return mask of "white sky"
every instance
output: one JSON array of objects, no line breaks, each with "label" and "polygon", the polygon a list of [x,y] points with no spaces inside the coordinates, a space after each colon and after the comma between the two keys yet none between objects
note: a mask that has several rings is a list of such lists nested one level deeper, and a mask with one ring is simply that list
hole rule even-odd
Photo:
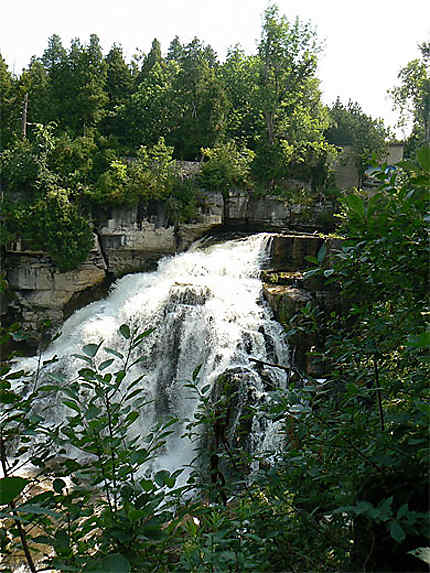
[{"label": "white sky", "polygon": [[[3,0],[0,25],[0,51],[11,69],[18,73],[27,65],[32,55],[40,56],[46,48],[48,37],[55,33],[60,35],[66,48],[72,38],[79,37],[85,43],[92,32],[98,35],[106,52],[114,42],[120,43],[129,59],[138,48],[147,53],[154,37],[158,38],[165,53],[175,34],[185,44],[195,37],[212,45],[222,60],[229,46],[240,43],[247,53],[254,53],[260,33],[263,12],[268,0]],[[331,103],[338,95],[345,101],[350,98],[360,103],[365,112],[375,117],[383,117],[387,124],[394,124],[395,116],[391,111],[391,102],[385,93],[396,83],[397,73],[408,61],[418,56],[417,43],[430,40],[430,1],[426,0],[316,0],[278,0],[279,11],[292,20],[298,15],[302,20],[311,20],[325,44],[325,50],[320,59],[320,76],[324,102]]]}]

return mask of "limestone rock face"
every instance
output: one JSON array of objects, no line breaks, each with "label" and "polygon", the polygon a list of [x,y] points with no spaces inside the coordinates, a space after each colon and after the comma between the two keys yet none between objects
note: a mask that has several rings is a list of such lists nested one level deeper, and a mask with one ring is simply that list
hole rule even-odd
[{"label": "limestone rock face", "polygon": [[51,321],[53,329],[58,328],[73,308],[73,299],[77,299],[82,293],[103,283],[106,276],[106,265],[96,238],[94,246],[87,260],[74,270],[62,273],[58,270],[47,255],[41,252],[23,251],[13,251],[7,253],[7,277],[13,296],[10,306],[22,323],[25,329],[37,333],[40,329],[40,324],[45,321]]},{"label": "limestone rock face", "polygon": [[294,203],[281,197],[273,196],[258,197],[243,191],[231,191],[228,195],[225,206],[225,222],[253,225],[257,227],[265,227],[269,229],[287,229],[294,227],[303,229],[316,228],[323,226],[333,226],[333,219],[331,209],[328,205],[317,204],[311,207]]},{"label": "limestone rock face", "polygon": [[119,208],[113,210],[109,219],[99,230],[99,235],[104,254],[108,263],[109,270],[115,277],[131,272],[145,271],[153,268],[155,264],[162,256],[171,255],[184,250],[189,247],[192,243],[214,227],[222,224],[223,208],[222,195],[218,193],[206,194],[195,220],[191,223],[182,223],[174,226],[169,220],[165,204],[159,201],[153,201],[144,209],[140,209],[136,206]]},{"label": "limestone rock face", "polygon": [[[87,260],[76,270],[60,273],[46,253],[20,250],[18,245],[6,254],[5,265],[12,298],[8,303],[8,315],[19,322],[37,338],[40,334],[38,324],[49,319],[55,328],[76,309],[104,295],[108,280],[128,273],[152,270],[161,257],[184,251],[196,240],[212,230],[241,225],[248,231],[272,231],[278,229],[284,233],[274,236],[272,241],[269,266],[272,271],[295,271],[307,267],[306,256],[316,256],[323,241],[319,236],[307,234],[295,235],[288,233],[290,227],[301,226],[308,216],[300,206],[293,206],[276,197],[257,198],[246,192],[232,190],[225,198],[222,193],[201,192],[198,199],[199,203],[193,220],[188,223],[173,223],[165,201],[151,201],[144,205],[112,209],[101,223],[95,224],[96,232],[94,247]],[[276,307],[277,302],[267,290],[267,295]],[[7,305],[3,302],[3,315]]]},{"label": "limestone rock face", "polygon": [[[316,257],[321,247],[325,243],[326,251],[325,260],[330,261],[335,249],[339,248],[341,240],[337,239],[324,239],[317,235],[275,235],[272,239],[270,256],[267,269],[262,272],[263,288],[263,294],[274,313],[275,318],[290,330],[290,319],[310,303],[328,311],[333,310],[339,303],[339,296],[335,285],[328,284],[322,276],[304,277],[304,271],[313,264],[305,258],[309,256]],[[292,361],[300,370],[318,376],[320,366],[315,364],[308,352],[317,344],[314,333],[297,330],[294,334],[290,334],[289,341],[292,353]]]},{"label": "limestone rock face", "polygon": [[305,290],[289,286],[281,285],[269,285],[265,284],[263,289],[264,295],[270,306],[273,310],[275,315],[279,321],[285,323],[302,307],[312,300],[311,294]]}]

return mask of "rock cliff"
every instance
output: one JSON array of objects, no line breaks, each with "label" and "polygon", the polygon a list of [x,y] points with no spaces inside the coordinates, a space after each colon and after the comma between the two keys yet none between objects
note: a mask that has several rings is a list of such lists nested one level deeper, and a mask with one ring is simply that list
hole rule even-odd
[{"label": "rock cliff", "polygon": [[[251,232],[264,230],[285,232],[307,228],[321,229],[330,218],[326,213],[321,220],[322,207],[316,207],[310,215],[309,210],[288,204],[285,200],[274,197],[256,198],[247,193],[233,191],[225,199],[221,193],[203,193],[197,216],[190,222],[177,224],[170,223],[164,203],[154,201],[145,206],[114,209],[95,226],[94,247],[85,263],[75,270],[61,274],[45,253],[21,250],[19,244],[7,252],[4,263],[9,288],[7,304],[3,304],[3,314],[9,322],[16,320],[30,333],[35,341],[40,338],[41,324],[50,321],[53,329],[57,329],[74,310],[102,296],[113,279],[127,273],[151,270],[161,257],[184,251],[197,239],[210,231],[241,227]],[[303,235],[301,239],[296,236],[285,236],[281,248],[279,240],[273,240],[272,267],[293,270],[299,269],[306,255],[316,253],[322,240],[310,235]],[[266,296],[271,300],[269,289]]]}]

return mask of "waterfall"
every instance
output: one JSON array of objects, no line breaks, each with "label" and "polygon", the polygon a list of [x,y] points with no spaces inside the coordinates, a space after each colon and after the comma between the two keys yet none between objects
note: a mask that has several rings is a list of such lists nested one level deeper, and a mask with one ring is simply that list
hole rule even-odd
[{"label": "waterfall", "polygon": [[[153,327],[153,333],[147,337],[141,349],[142,361],[135,368],[134,375],[143,374],[142,385],[150,403],[133,427],[143,438],[157,419],[173,415],[181,419],[192,419],[198,398],[190,398],[190,390],[184,387],[200,364],[199,385],[213,385],[220,375],[228,372],[240,375],[241,387],[236,409],[248,398],[257,403],[268,399],[268,389],[286,385],[286,371],[268,367],[262,376],[262,367],[249,358],[280,364],[288,364],[288,352],[283,329],[275,320],[262,295],[262,285],[259,279],[260,269],[267,263],[271,234],[260,234],[206,247],[199,245],[187,252],[160,260],[157,271],[127,275],[116,282],[108,297],[79,310],[64,323],[62,333],[43,354],[42,361],[48,361],[58,355],[59,361],[46,367],[44,371],[61,369],[71,380],[83,364],[72,354],[79,354],[84,344],[104,342],[104,346],[120,351],[124,349],[124,341],[118,333],[119,326],[125,323],[142,331]],[[194,455],[194,445],[183,439],[180,427],[171,438],[166,451],[156,463],[171,471],[190,462]],[[276,427],[255,417],[249,429],[249,444],[254,450],[265,446],[268,440],[275,440]],[[61,402],[50,405],[52,419],[58,424],[68,409]],[[37,369],[36,357],[19,360],[18,367],[31,371]],[[105,354],[102,349],[96,357],[100,362],[110,357]]]}]

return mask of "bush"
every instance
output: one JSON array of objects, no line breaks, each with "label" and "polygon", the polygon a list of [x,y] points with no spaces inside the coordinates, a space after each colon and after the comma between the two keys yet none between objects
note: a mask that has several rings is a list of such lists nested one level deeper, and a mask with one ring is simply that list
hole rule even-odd
[{"label": "bush", "polygon": [[61,272],[72,270],[85,261],[94,243],[92,231],[89,223],[84,217],[80,215],[77,206],[70,201],[67,190],[61,189],[52,189],[44,196],[39,198],[29,206],[22,204],[15,205],[12,212],[13,218],[6,224],[11,228],[15,229],[16,233],[34,249],[38,249],[46,251],[58,267]]},{"label": "bush", "polygon": [[218,191],[225,194],[233,187],[247,187],[250,182],[250,169],[254,156],[254,152],[246,148],[238,148],[234,141],[223,144],[219,144],[213,148],[201,148],[203,159],[199,180],[203,188],[213,191]]}]

